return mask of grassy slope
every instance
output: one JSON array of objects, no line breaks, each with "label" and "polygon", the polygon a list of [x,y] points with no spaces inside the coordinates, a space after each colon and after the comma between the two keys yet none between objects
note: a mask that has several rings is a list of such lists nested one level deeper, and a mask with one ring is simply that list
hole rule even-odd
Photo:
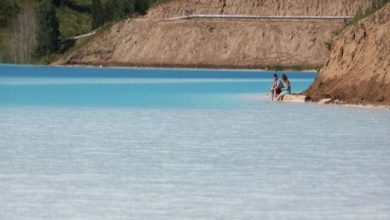
[{"label": "grassy slope", "polygon": [[81,34],[90,32],[91,28],[91,18],[90,14],[86,13],[81,13],[73,10],[65,6],[57,10],[57,14],[60,24],[60,31],[61,35],[60,36],[62,39],[73,36],[79,35]]},{"label": "grassy slope", "polygon": [[[77,11],[67,6],[62,6],[57,9],[57,16],[59,21],[60,37],[61,39],[65,39],[71,37],[91,32],[91,16],[89,13]],[[59,53],[54,53],[49,56],[42,57],[35,61],[36,64],[49,64],[63,56],[63,54]],[[75,3],[80,6],[90,7],[92,0],[75,0]]]},{"label": "grassy slope", "polygon": [[[91,30],[91,16],[89,13],[81,12],[72,9],[67,6],[62,6],[57,10],[57,14],[60,24],[60,31],[61,35],[60,35],[62,39],[90,32]],[[90,7],[92,1],[90,0],[75,0],[75,1],[78,5],[83,6]]]}]

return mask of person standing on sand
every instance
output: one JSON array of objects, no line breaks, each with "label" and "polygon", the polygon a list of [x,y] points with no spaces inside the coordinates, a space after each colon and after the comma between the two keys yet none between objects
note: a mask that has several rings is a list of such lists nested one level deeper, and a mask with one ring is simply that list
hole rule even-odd
[{"label": "person standing on sand", "polygon": [[283,101],[283,99],[286,95],[290,95],[291,93],[291,84],[286,74],[283,74],[282,77],[282,81],[283,85],[281,91],[282,89],[282,91],[278,97],[277,96],[276,101]]},{"label": "person standing on sand", "polygon": [[276,73],[272,76],[274,76],[274,80],[271,87],[271,91],[272,101],[274,101],[274,98],[278,97],[281,92],[282,92],[282,88],[283,84],[279,78],[278,80],[278,76]]}]

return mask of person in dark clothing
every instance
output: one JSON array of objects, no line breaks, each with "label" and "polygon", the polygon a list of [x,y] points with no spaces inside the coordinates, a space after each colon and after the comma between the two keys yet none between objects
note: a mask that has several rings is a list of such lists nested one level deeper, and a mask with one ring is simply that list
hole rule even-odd
[{"label": "person in dark clothing", "polygon": [[274,80],[271,86],[271,91],[272,101],[281,94],[282,90],[283,83],[282,82],[278,77],[278,76],[275,72],[274,76]]}]

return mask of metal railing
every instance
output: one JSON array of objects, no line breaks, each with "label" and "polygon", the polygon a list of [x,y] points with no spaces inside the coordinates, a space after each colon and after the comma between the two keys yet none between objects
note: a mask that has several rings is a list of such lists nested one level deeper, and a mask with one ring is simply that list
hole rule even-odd
[{"label": "metal railing", "polygon": [[348,20],[353,18],[353,16],[266,16],[244,15],[212,15],[203,14],[199,15],[189,15],[167,18],[167,20],[175,20],[196,19],[244,19],[263,20]]}]

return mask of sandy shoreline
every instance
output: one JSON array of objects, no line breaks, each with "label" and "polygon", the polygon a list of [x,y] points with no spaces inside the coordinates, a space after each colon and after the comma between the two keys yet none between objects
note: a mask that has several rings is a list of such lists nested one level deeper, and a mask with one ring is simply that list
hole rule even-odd
[{"label": "sandy shoreline", "polygon": [[242,68],[216,67],[218,66],[212,67],[194,67],[190,66],[186,67],[166,66],[129,66],[123,65],[115,66],[108,66],[86,65],[81,64],[63,65],[57,64],[43,65],[37,64],[39,65],[29,64],[16,64],[0,63],[0,65],[7,66],[14,66],[37,67],[65,67],[88,68],[97,68],[120,69],[139,69],[170,70],[168,69],[177,70],[186,70],[213,71],[217,70],[226,71],[234,71],[251,72],[255,72],[259,71],[264,72],[295,72],[308,73],[312,74],[313,73],[317,73],[317,70],[313,69],[309,69],[299,70],[292,68],[291,69],[287,68],[282,70],[275,70],[263,68]]},{"label": "sandy shoreline", "polygon": [[75,67],[98,68],[107,68],[130,69],[170,69],[181,70],[179,69],[188,70],[213,70],[236,71],[254,71],[287,72],[291,72],[293,71],[307,73],[319,72],[315,69],[300,69],[293,66],[287,66],[280,70],[276,70],[262,66],[240,66],[232,65],[228,66],[224,65],[155,65],[151,66],[147,65],[138,65],[120,64],[120,63],[104,65],[104,64],[99,65],[89,64],[57,64],[55,63],[49,66],[62,67]]},{"label": "sandy shoreline", "polygon": [[336,105],[340,106],[356,108],[375,109],[390,110],[390,106],[385,105],[373,104],[353,104],[342,101],[341,100],[323,99],[317,102],[308,100],[308,96],[299,94],[293,94],[295,95],[290,95],[285,97],[283,101],[285,102],[296,103],[312,103],[322,105]]}]

